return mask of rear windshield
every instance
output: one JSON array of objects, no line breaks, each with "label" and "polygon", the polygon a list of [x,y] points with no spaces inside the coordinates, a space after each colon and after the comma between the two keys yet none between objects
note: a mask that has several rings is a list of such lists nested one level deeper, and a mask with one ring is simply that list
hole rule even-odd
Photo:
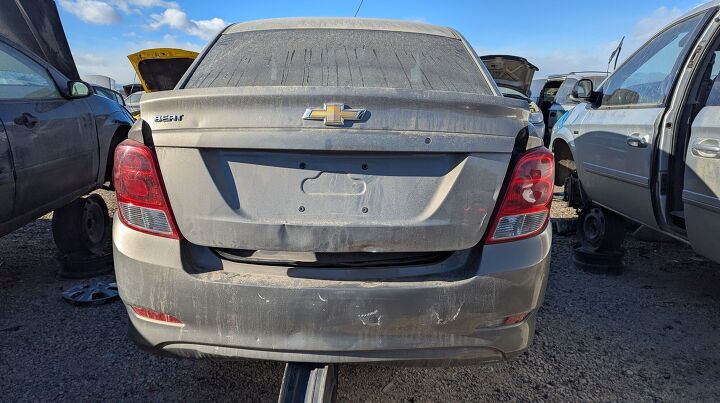
[{"label": "rear windshield", "polygon": [[359,30],[299,29],[243,32],[222,35],[199,64],[184,88],[264,86],[321,86],[344,87],[374,87],[400,89],[437,90],[491,95],[491,91],[480,70],[461,41],[453,38],[402,32]]}]

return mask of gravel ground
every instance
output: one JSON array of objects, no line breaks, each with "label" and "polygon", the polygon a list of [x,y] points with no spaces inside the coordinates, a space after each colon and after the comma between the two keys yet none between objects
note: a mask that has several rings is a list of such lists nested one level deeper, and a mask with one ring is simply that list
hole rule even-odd
[{"label": "gravel ground", "polygon": [[[544,305],[540,312],[535,342],[529,352],[512,362],[483,367],[415,368],[348,366],[340,367],[340,401],[646,401],[716,401],[720,393],[720,266],[698,257],[684,244],[627,241],[626,271],[621,277],[585,273],[572,267],[570,249],[574,238],[556,236],[549,284]],[[154,357],[138,350],[126,337],[126,314],[120,303],[90,308],[74,307],[62,301],[60,292],[78,282],[57,278],[58,265],[50,228],[50,216],[46,216],[0,240],[0,397],[1,401],[104,401],[111,400],[134,401],[275,401],[283,369],[280,363],[195,361]],[[574,213],[557,202],[553,211],[556,219],[573,217]],[[101,192],[106,199],[111,200],[111,193]],[[113,280],[110,275],[98,280]]]}]

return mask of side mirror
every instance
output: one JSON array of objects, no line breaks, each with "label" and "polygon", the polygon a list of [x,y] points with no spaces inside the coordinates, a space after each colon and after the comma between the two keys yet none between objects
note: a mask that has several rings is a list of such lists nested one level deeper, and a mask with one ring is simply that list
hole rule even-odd
[{"label": "side mirror", "polygon": [[529,123],[536,125],[540,124],[544,122],[544,118],[542,112],[531,112],[529,118]]},{"label": "side mirror", "polygon": [[572,92],[572,96],[578,100],[585,101],[589,100],[592,96],[594,89],[594,85],[592,81],[588,79],[583,79],[578,81]]},{"label": "side mirror", "polygon": [[70,98],[81,98],[89,96],[92,92],[89,85],[84,82],[80,81],[68,81],[68,94]]}]

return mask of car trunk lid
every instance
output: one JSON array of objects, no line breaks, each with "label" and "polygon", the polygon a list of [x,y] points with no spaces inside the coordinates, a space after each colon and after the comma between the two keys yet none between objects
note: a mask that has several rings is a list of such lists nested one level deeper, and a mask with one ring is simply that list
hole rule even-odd
[{"label": "car trunk lid", "polygon": [[528,98],[530,95],[530,90],[535,72],[540,70],[525,59],[520,57],[507,55],[489,55],[480,57],[499,87],[509,88],[519,92]]},{"label": "car trunk lid", "polygon": [[[465,250],[481,241],[506,174],[517,134],[523,132],[529,116],[524,102],[500,97],[437,91],[327,87],[246,87],[180,90],[146,95],[140,104],[149,125],[171,205],[181,233],[192,243],[218,248],[300,252],[420,252]],[[341,127],[325,126],[322,121],[302,120],[307,108],[321,109],[327,103],[339,103],[367,111],[360,122],[347,122]]]},{"label": "car trunk lid", "polygon": [[166,48],[159,48],[155,49],[147,49],[127,56],[136,72],[143,88],[147,92],[172,90],[189,67],[198,56],[197,52],[180,49]]}]

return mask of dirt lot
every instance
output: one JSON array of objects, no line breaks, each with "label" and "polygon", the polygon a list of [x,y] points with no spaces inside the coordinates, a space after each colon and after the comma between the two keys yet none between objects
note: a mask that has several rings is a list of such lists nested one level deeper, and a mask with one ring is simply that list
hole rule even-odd
[{"label": "dirt lot", "polygon": [[[484,367],[432,368],[406,368],[355,366],[340,367],[340,401],[618,401],[715,401],[720,390],[720,266],[697,257],[688,247],[677,243],[664,244],[627,241],[626,273],[619,277],[588,274],[572,267],[570,249],[573,237],[555,237],[551,277],[544,306],[540,312],[537,336],[531,350],[516,361]],[[127,317],[120,303],[90,308],[74,307],[62,301],[60,292],[78,282],[59,279],[49,217],[45,217],[0,240],[0,400],[7,401],[146,401],[151,400],[232,401],[275,401],[282,374],[282,364],[265,362],[213,362],[159,358],[140,351],[125,338]],[[574,213],[556,203],[555,217],[569,217]]]}]

